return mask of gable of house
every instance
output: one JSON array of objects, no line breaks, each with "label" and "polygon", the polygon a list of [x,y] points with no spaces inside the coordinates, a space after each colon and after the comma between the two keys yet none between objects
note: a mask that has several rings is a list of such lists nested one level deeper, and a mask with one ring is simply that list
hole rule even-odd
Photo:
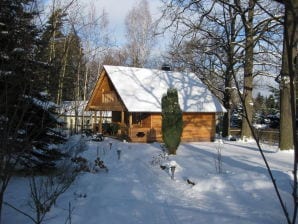
[{"label": "gable of house", "polygon": [[87,110],[108,111],[122,111],[126,110],[117,91],[114,86],[107,74],[106,70],[102,70],[102,71],[90,98],[86,107],[88,109]]}]

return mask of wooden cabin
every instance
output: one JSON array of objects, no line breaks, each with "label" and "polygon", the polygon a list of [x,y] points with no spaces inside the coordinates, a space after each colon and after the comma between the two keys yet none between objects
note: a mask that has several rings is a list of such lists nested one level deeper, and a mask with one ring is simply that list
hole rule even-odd
[{"label": "wooden cabin", "polygon": [[[116,66],[103,66],[99,77],[86,107],[87,111],[112,111],[112,122],[119,124],[120,128],[118,134],[126,137],[130,142],[147,142],[162,141],[161,125],[162,125],[161,112],[161,97],[166,93],[168,88],[177,88],[180,107],[183,112],[183,116],[184,126],[181,141],[213,141],[215,137],[216,113],[222,113],[226,111],[215,96],[214,97],[208,89],[194,73],[187,73],[139,68]],[[102,120],[99,118],[99,127],[101,127]]]}]

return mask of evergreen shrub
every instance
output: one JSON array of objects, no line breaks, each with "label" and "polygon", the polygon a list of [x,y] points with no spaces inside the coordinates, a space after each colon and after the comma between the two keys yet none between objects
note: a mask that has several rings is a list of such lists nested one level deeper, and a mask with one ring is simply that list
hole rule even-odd
[{"label": "evergreen shrub", "polygon": [[183,129],[183,125],[182,112],[179,105],[178,99],[178,95],[177,90],[173,88],[169,88],[166,93],[162,98],[162,137],[166,147],[168,150],[169,154],[176,154],[177,149],[180,143]]}]

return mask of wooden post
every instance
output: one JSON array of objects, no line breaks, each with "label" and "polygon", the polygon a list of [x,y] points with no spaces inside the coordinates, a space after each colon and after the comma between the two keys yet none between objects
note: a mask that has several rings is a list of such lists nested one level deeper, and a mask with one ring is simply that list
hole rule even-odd
[{"label": "wooden post", "polygon": [[131,129],[132,125],[132,113],[129,113],[129,126]]},{"label": "wooden post", "polygon": [[102,133],[102,111],[100,111],[99,125],[99,132]]},{"label": "wooden post", "polygon": [[124,124],[124,115],[125,117],[124,112],[122,109],[121,114],[121,124]]},{"label": "wooden post", "polygon": [[92,123],[93,127],[93,132],[97,131],[96,130],[97,120],[97,113],[98,112],[94,111],[93,116],[93,125]]},{"label": "wooden post", "polygon": [[132,119],[133,121],[132,117],[132,113],[130,111],[129,116],[129,121],[128,134],[129,138],[132,134],[131,132],[132,130],[132,122],[133,124]]}]

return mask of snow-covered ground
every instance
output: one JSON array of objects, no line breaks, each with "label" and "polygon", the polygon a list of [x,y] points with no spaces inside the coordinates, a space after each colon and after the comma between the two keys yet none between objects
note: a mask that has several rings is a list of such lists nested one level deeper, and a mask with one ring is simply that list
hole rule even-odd
[{"label": "snow-covered ground", "polygon": [[[157,162],[162,154],[161,146],[157,143],[147,144],[126,143],[111,139],[106,139],[102,142],[87,141],[88,149],[81,154],[92,163],[98,154],[108,168],[109,172],[101,171],[94,173],[82,173],[68,190],[60,197],[47,215],[46,224],[64,224],[68,216],[69,202],[72,210],[71,219],[72,224],[135,224],[139,223],[152,224],[176,224],[221,223],[254,223],[267,224],[274,223],[278,224],[286,222],[263,161],[254,143],[231,142],[219,143],[184,143],[180,145],[176,156],[170,156],[163,164],[175,161],[177,167],[173,181],[169,169],[162,170]],[[291,212],[291,172],[293,160],[293,151],[282,152],[265,145],[264,151],[271,167],[282,196]],[[28,203],[29,192],[27,180],[21,177],[12,179],[4,199],[19,208],[29,212]],[[31,223],[28,218],[4,205],[3,218],[4,223],[12,223],[16,224]],[[121,150],[121,157],[118,161],[117,150]],[[221,160],[218,159],[218,151],[221,151]],[[112,150],[109,149],[109,143],[112,143]],[[188,179],[196,185],[187,183]],[[217,172],[220,167],[222,172]]]}]

